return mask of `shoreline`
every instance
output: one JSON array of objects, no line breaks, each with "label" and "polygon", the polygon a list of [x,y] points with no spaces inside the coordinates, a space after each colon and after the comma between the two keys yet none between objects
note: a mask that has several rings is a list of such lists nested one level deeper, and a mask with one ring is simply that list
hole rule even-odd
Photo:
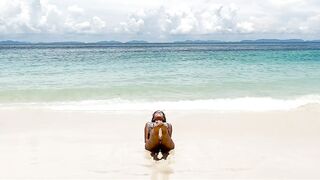
[{"label": "shoreline", "polygon": [[134,100],[116,98],[104,100],[86,100],[72,101],[40,102],[22,102],[0,103],[0,110],[7,109],[31,109],[40,110],[38,109],[47,110],[70,111],[92,111],[96,112],[113,111],[153,111],[157,109],[173,111],[181,111],[185,110],[192,111],[194,110],[199,111],[232,112],[258,112],[281,111],[290,111],[298,109],[320,109],[320,95],[310,94],[302,96],[294,97],[288,99],[284,98],[280,99],[269,97],[246,97],[228,98],[206,99],[182,100],[163,100],[159,101],[155,100]]},{"label": "shoreline", "polygon": [[203,110],[171,110],[165,111],[168,120],[173,126],[173,137],[176,147],[166,161],[154,162],[144,149],[143,136],[143,130],[145,122],[149,121],[153,111],[111,111],[97,112],[63,111],[32,109],[0,110],[0,169],[0,179],[14,178],[31,179],[41,178],[64,179],[72,178],[97,179],[105,178],[120,179],[180,179],[184,178],[195,179],[241,179],[252,178],[256,179],[303,178],[320,178],[320,174],[317,169],[320,165],[320,145],[319,141],[320,133],[319,109],[301,108],[296,110],[286,111],[252,112],[215,112]]}]

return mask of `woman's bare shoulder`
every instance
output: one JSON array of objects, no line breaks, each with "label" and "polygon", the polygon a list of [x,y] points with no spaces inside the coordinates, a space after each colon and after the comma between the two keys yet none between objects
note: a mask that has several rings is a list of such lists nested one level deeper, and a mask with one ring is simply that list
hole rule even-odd
[{"label": "woman's bare shoulder", "polygon": [[144,125],[147,127],[153,127],[153,123],[152,122],[148,122]]},{"label": "woman's bare shoulder", "polygon": [[172,124],[167,122],[165,122],[165,125],[168,127],[172,127]]}]

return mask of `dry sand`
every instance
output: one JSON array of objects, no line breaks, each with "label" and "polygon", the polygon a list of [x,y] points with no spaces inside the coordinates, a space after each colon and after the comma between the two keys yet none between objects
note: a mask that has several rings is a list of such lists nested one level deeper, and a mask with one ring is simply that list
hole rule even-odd
[{"label": "dry sand", "polygon": [[155,162],[144,149],[143,129],[146,121],[150,120],[152,112],[146,111],[111,111],[101,112],[59,111],[39,109],[16,109],[0,110],[0,179],[142,179],[282,179],[310,178],[320,179],[320,113],[319,108],[302,108],[294,111],[264,112],[238,112],[230,113],[203,111],[165,111],[169,122],[173,124],[173,137],[176,147],[167,160]]}]

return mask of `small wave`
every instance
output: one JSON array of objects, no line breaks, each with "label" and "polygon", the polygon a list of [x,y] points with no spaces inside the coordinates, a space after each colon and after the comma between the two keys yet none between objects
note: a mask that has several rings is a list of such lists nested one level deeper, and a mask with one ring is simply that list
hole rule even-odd
[{"label": "small wave", "polygon": [[289,110],[308,106],[308,104],[313,104],[320,105],[320,95],[308,95],[290,99],[277,99],[269,97],[250,97],[232,98],[216,99],[194,100],[166,101],[149,101],[127,100],[120,99],[98,100],[77,101],[69,102],[41,103],[21,103],[1,104],[0,109],[25,108],[40,108],[56,110],[85,111],[99,111],[122,110],[153,110],[157,109],[168,110],[202,110],[225,111],[258,111]]}]

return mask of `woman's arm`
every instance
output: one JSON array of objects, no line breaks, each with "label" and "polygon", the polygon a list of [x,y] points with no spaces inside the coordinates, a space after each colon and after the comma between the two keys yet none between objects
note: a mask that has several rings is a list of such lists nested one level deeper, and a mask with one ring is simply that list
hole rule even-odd
[{"label": "woman's arm", "polygon": [[171,138],[172,134],[172,126],[169,122],[168,125],[168,129],[169,135]]},{"label": "woman's arm", "polygon": [[144,135],[144,143],[145,141],[145,144],[148,139],[147,135],[148,137],[148,129],[147,125],[148,123],[145,124]]}]

